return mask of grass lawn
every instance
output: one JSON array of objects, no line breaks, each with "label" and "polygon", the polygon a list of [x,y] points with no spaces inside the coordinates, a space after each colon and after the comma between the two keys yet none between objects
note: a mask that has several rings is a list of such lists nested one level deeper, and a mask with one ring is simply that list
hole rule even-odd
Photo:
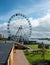
[{"label": "grass lawn", "polygon": [[[36,54],[38,53],[29,53],[25,51],[24,52],[24,53],[29,62],[35,61],[38,60],[43,60],[42,54],[40,53]],[[50,60],[50,49],[44,49],[46,50],[45,54],[45,58],[43,59],[47,60]],[[37,45],[28,45],[27,46],[31,48],[29,49],[41,49],[37,47],[39,46]]]},{"label": "grass lawn", "polygon": [[39,45],[26,45],[31,49],[39,49],[38,46]]},{"label": "grass lawn", "polygon": [[25,54],[27,59],[28,59],[29,63],[30,62],[37,60],[42,60],[42,58],[40,54],[31,54],[24,51]]}]

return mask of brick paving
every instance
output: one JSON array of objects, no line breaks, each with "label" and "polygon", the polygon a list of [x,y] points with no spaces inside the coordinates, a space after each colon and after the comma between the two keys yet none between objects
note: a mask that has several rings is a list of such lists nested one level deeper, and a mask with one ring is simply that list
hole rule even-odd
[{"label": "brick paving", "polygon": [[16,50],[14,54],[14,61],[13,65],[30,65],[25,56],[22,50]]}]

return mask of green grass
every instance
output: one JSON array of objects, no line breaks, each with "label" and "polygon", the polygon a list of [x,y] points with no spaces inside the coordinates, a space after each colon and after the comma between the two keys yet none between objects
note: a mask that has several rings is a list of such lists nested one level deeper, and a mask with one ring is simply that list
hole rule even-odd
[{"label": "green grass", "polygon": [[50,54],[45,54],[45,60],[50,60]]},{"label": "green grass", "polygon": [[40,54],[32,54],[25,52],[24,52],[26,57],[29,62],[31,62],[37,60],[42,60],[42,58]]},{"label": "green grass", "polygon": [[[42,54],[41,53],[35,54],[37,53],[29,53],[25,51],[24,52],[24,53],[29,62],[35,61],[38,60],[43,60]],[[45,54],[45,58],[43,59],[47,60],[50,60],[50,49],[44,49],[46,50]],[[41,49],[37,47],[39,46],[37,45],[28,45],[27,46],[31,48],[29,49]],[[49,52],[49,53],[48,54],[48,52]]]},{"label": "green grass", "polygon": [[39,46],[37,45],[26,45],[31,49],[41,49],[37,47]]}]

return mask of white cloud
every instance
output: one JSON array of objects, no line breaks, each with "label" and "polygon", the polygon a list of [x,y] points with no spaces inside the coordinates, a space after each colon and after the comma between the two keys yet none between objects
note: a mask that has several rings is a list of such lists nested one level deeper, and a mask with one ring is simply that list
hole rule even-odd
[{"label": "white cloud", "polygon": [[43,17],[38,19],[39,23],[40,21],[40,26],[46,27],[46,28],[50,27],[50,14],[48,13],[47,15]]},{"label": "white cloud", "polygon": [[30,18],[29,19],[31,23],[32,27],[36,27],[39,26],[39,22],[38,19],[33,19],[32,17]]},{"label": "white cloud", "polygon": [[50,37],[50,13],[47,13],[45,17],[44,15],[42,18],[35,19],[31,18],[30,19],[33,29],[32,34],[32,37]]},{"label": "white cloud", "polygon": [[[50,1],[49,0],[45,0],[45,2],[44,3],[39,3],[39,4],[37,4],[36,3],[29,6],[27,6],[27,7],[21,6],[18,9],[14,9],[10,11],[7,14],[0,16],[0,20],[2,20],[2,21],[8,21],[11,16],[14,14],[14,11],[15,13],[22,13],[29,16],[31,14],[35,15],[33,13],[39,12],[40,13],[41,11],[44,12],[45,14],[50,11]],[[29,0],[33,2],[33,0]],[[45,12],[44,11],[45,11]]]},{"label": "white cloud", "polygon": [[[26,31],[28,35],[29,31],[29,24],[27,20],[23,19],[16,19],[18,20],[14,20],[10,21],[10,26],[9,26],[11,34],[16,34],[16,33],[21,25],[24,27],[22,27],[23,29],[23,33],[26,33]],[[7,35],[8,34],[7,29],[7,24],[9,23],[2,23],[4,24],[0,24],[0,33],[1,33],[5,35]],[[20,30],[20,32],[21,32],[21,31]]]},{"label": "white cloud", "polygon": [[[46,16],[42,17],[42,18],[34,19],[31,17],[29,19],[32,25],[33,30],[32,30],[32,35],[33,37],[50,37],[50,14],[48,13]],[[11,29],[13,29],[13,26],[15,30],[17,30],[17,28],[19,25],[23,24],[23,27],[24,27],[24,24],[25,24],[25,27],[28,27],[26,26],[27,23],[26,20],[23,19],[19,19],[19,20],[14,20],[11,22]],[[0,33],[4,33],[4,34],[7,33],[7,23],[0,24]],[[18,24],[17,21],[18,21]],[[26,23],[26,24],[25,23]],[[18,26],[17,25],[18,25]],[[14,32],[15,32],[15,31]]]},{"label": "white cloud", "polygon": [[49,26],[50,28],[50,13],[46,14],[48,15],[41,17],[43,18],[32,19],[34,18],[29,18],[30,21],[33,27],[41,26],[45,26],[45,27]]}]

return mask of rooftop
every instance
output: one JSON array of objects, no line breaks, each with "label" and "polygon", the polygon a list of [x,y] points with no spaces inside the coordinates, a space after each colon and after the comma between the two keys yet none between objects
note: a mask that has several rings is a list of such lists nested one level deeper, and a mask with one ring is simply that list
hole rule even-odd
[{"label": "rooftop", "polygon": [[7,61],[10,53],[12,49],[13,45],[13,43],[11,42],[6,42],[5,44],[5,41],[0,41],[0,65],[2,65],[6,64]]}]

